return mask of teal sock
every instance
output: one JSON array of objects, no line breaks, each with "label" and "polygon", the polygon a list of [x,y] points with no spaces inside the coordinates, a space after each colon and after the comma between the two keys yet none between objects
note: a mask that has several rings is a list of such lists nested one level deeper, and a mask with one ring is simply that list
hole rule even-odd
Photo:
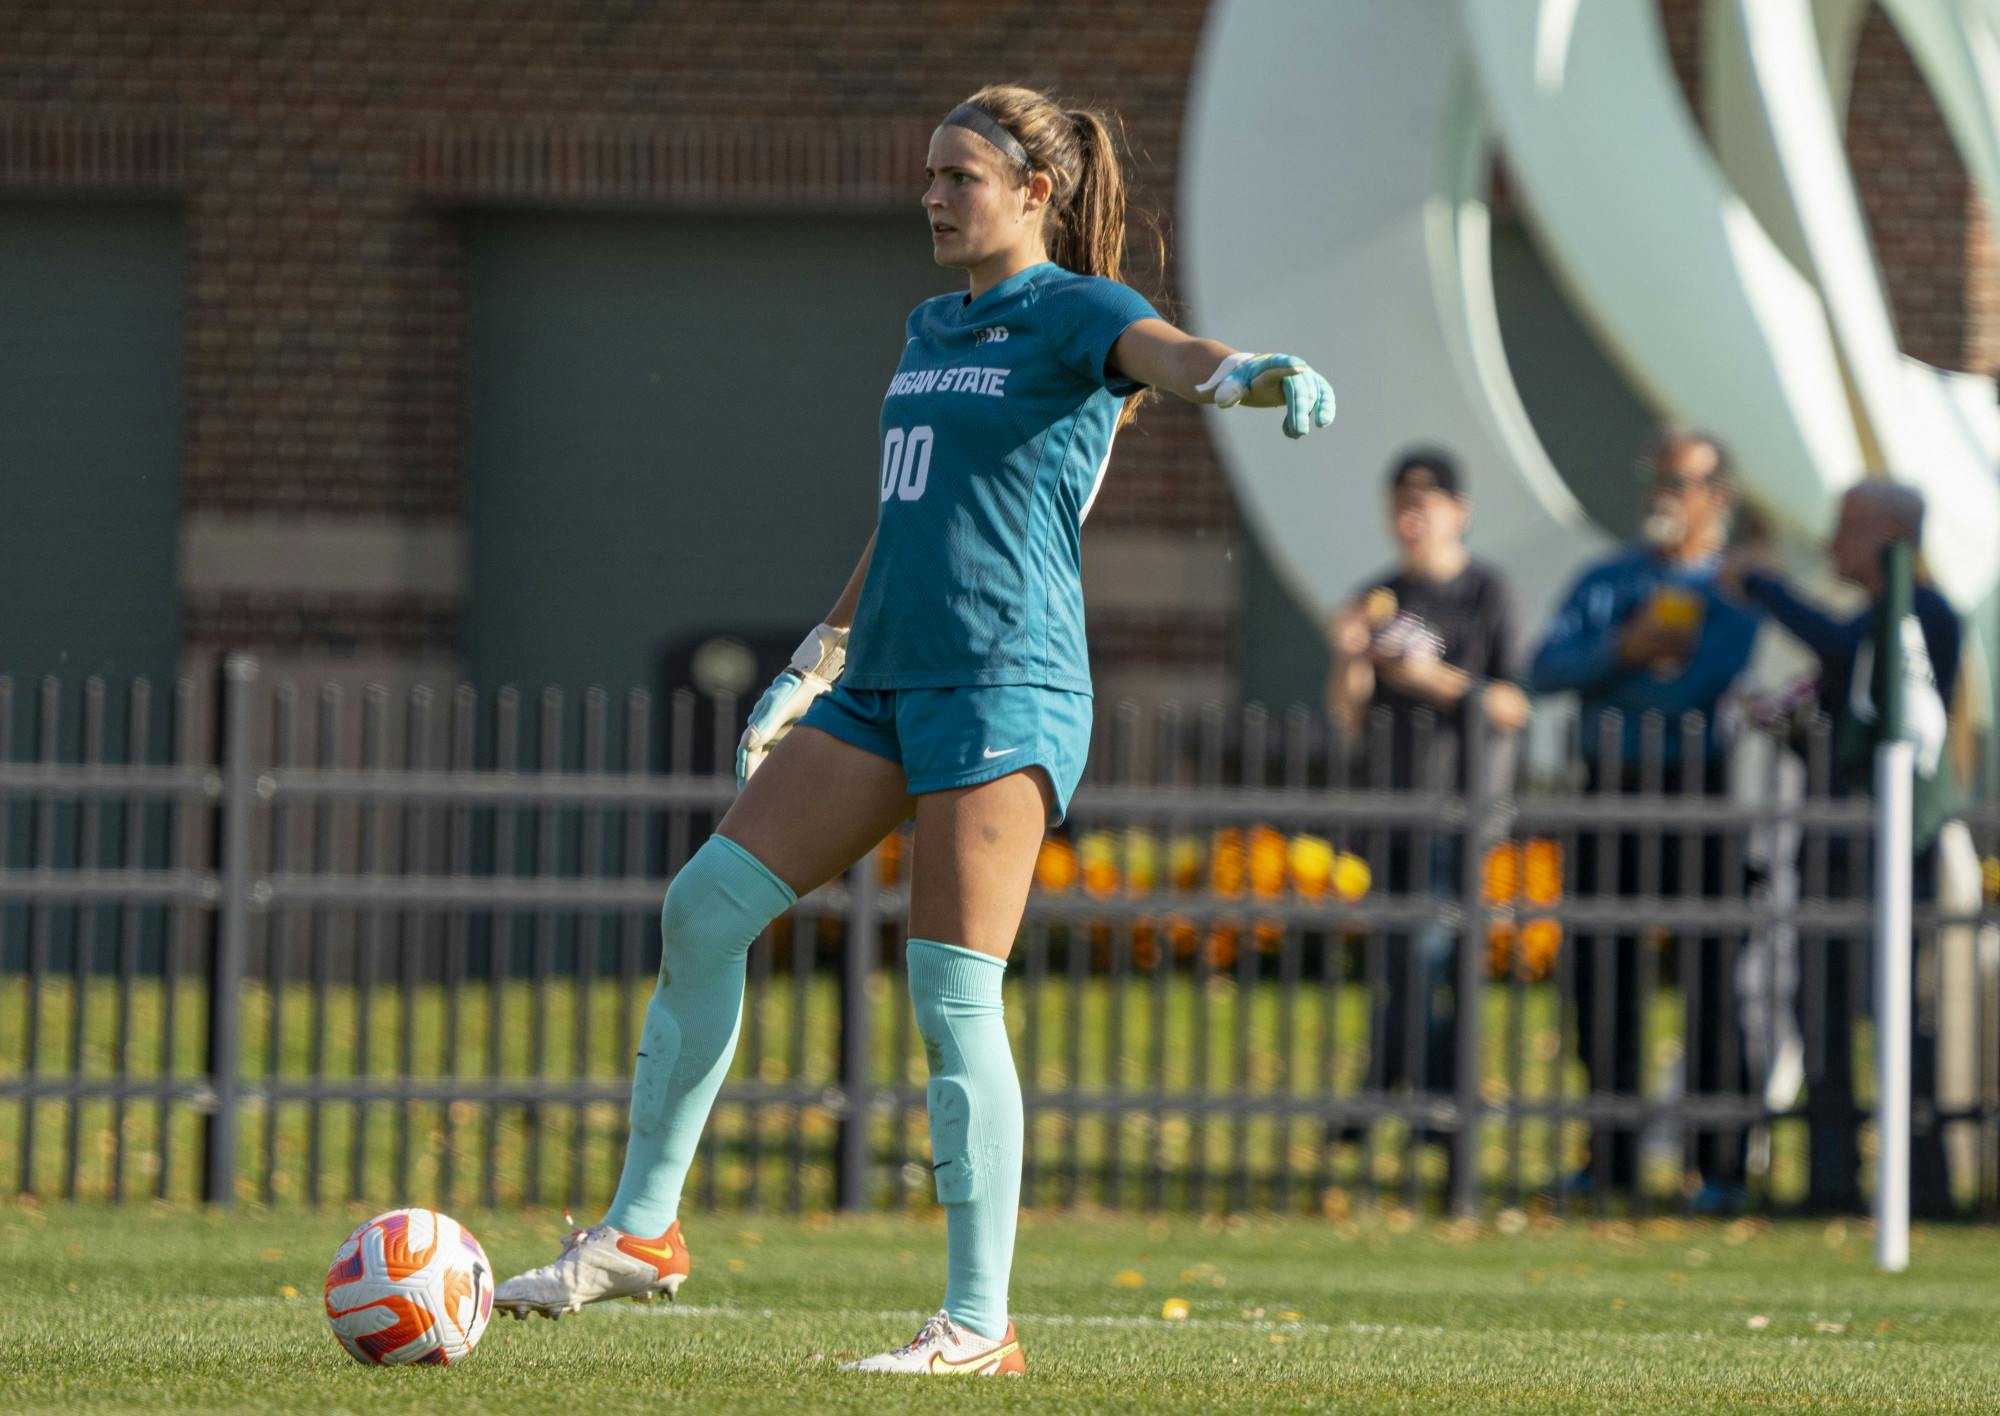
[{"label": "teal sock", "polygon": [[954,1322],[994,1341],[1004,1336],[1007,1325],[1007,1295],[1020,1198],[1024,1127],[1021,1093],[1003,1019],[1002,987],[1005,961],[953,945],[912,938],[906,952],[909,986],[930,1072],[927,1097],[935,1187],[947,1221],[947,1280],[944,1307]]},{"label": "teal sock", "polygon": [[747,952],[767,924],[796,901],[792,891],[739,844],[713,835],[672,879],[662,910],[662,960],[656,988],[649,1004],[637,1056],[630,1113],[631,1131],[619,1187],[603,1221],[626,1233],[649,1237],[662,1233],[677,1216],[683,1182],[734,1050],[740,1024]]}]

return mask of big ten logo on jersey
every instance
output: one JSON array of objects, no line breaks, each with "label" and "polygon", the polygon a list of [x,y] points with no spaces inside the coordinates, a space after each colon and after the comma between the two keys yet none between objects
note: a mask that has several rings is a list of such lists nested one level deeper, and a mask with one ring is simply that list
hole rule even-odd
[{"label": "big ten logo on jersey", "polygon": [[915,501],[922,497],[927,486],[933,446],[933,428],[928,425],[919,425],[909,429],[891,428],[884,433],[881,470],[880,501],[887,502],[893,497],[906,501]]},{"label": "big ten logo on jersey", "polygon": [[998,343],[1005,342],[1009,337],[1009,331],[1004,327],[987,327],[976,331],[974,341],[976,346],[991,343]]}]

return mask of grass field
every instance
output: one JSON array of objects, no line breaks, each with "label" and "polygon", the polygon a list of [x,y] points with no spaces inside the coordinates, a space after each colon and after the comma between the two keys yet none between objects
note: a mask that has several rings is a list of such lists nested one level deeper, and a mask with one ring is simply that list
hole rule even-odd
[{"label": "grass field", "polygon": [[[2000,1406],[2000,1232],[1920,1228],[1910,1274],[1877,1276],[1863,1225],[1656,1222],[1608,1226],[1505,1223],[1510,1233],[1428,1224],[1396,1210],[1343,1221],[1167,1221],[1031,1216],[1022,1230],[1014,1306],[1030,1366],[1026,1380],[957,1386],[839,1375],[835,1359],[904,1341],[939,1295],[943,1234],[938,1224],[882,1219],[789,1222],[690,1217],[697,1268],[678,1307],[613,1304],[558,1323],[497,1321],[472,1359],[453,1369],[362,1369],[327,1334],[319,1303],[324,1265],[350,1221],[344,1213],[305,1218],[250,1211],[229,1219],[184,1208],[0,1208],[0,1409],[15,1411],[594,1411],[847,1409],[883,1413],[978,1404],[1053,1411],[1376,1410],[1415,1411],[1976,1411]],[[503,1274],[547,1257],[560,1230],[555,1218],[464,1214]],[[1161,1319],[1170,1298],[1186,1300],[1186,1321]]]}]

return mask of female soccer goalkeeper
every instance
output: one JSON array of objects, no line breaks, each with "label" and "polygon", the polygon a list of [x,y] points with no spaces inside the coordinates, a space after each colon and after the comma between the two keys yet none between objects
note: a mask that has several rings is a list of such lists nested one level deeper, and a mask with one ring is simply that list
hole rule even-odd
[{"label": "female soccer goalkeeper", "polygon": [[684,1178],[734,1050],[750,944],[798,896],[841,873],[915,812],[907,974],[930,1072],[927,1096],[937,1194],[948,1220],[944,1305],[908,1345],[853,1365],[859,1370],[927,1374],[1020,1373],[1024,1359],[1006,1308],[1022,1164],[1023,1106],[1002,1017],[1002,980],[1046,826],[1061,820],[1083,767],[1092,723],[1078,540],[1118,428],[1148,387],[1200,404],[1285,408],[1283,431],[1295,439],[1332,422],[1335,400],[1324,378],[1289,354],[1248,354],[1179,332],[1119,278],[1125,234],[1125,185],[1106,119],[1020,87],[986,87],[948,114],[930,139],[924,206],[937,263],[967,274],[968,290],[927,300],[908,317],[902,358],[882,404],[878,526],[840,598],[754,709],[737,756],[741,796],[671,884],[662,911],[663,959],[637,1054],[628,1149],[617,1195],[601,1223],[569,1235],[557,1260],[502,1284],[496,1307],[554,1315],[600,1299],[676,1292],[690,1267],[676,1220]]}]

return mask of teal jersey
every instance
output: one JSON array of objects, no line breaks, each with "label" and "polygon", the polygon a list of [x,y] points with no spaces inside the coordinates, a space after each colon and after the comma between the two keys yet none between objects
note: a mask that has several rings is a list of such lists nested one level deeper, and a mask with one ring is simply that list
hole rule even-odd
[{"label": "teal jersey", "polygon": [[1124,397],[1142,387],[1106,369],[1111,349],[1125,328],[1156,313],[1130,286],[1043,263],[1010,277],[969,302],[964,295],[939,296],[917,307],[907,321],[905,350],[881,406],[878,533],[850,635],[844,684],[868,690],[1022,684],[1089,692],[1080,563],[1080,529],[1104,472]]}]

